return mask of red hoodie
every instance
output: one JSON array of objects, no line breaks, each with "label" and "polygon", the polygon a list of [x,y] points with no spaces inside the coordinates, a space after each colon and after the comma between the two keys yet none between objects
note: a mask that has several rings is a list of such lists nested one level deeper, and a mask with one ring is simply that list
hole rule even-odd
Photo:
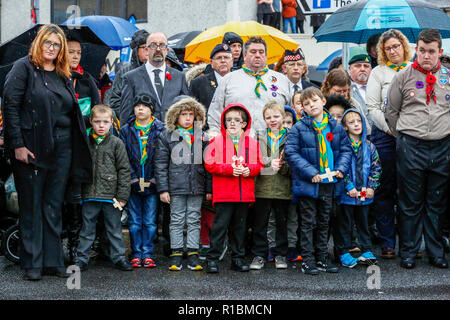
[{"label": "red hoodie", "polygon": [[[264,167],[263,160],[258,141],[250,137],[251,117],[246,108],[242,104],[232,103],[227,106],[222,113],[221,118],[221,134],[212,139],[206,151],[205,160],[205,167],[213,176],[213,205],[218,202],[255,202],[255,192],[254,179]],[[227,110],[233,107],[238,107],[243,109],[246,113],[249,120],[244,132],[240,137],[239,146],[239,155],[244,161],[243,166],[250,168],[250,174],[247,178],[242,176],[237,177],[233,176],[232,158],[236,155],[235,147],[229,135],[227,134],[224,122],[224,116]]]}]

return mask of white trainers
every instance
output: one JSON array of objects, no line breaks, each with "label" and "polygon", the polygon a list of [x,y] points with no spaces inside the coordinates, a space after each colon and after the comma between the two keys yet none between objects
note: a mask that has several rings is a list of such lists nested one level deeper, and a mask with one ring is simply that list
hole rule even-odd
[{"label": "white trainers", "polygon": [[275,267],[278,269],[286,269],[287,267],[286,258],[282,256],[276,256],[275,259]]},{"label": "white trainers", "polygon": [[259,256],[255,256],[253,260],[249,267],[251,271],[252,270],[259,270],[263,268],[265,263],[263,258]]}]

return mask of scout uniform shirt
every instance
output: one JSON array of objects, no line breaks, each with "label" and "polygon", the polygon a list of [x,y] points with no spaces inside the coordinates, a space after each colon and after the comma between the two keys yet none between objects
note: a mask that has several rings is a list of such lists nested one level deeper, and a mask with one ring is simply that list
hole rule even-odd
[{"label": "scout uniform shirt", "polygon": [[434,86],[436,102],[432,98],[427,105],[426,80],[426,75],[409,65],[395,76],[388,91],[386,111],[386,116],[390,127],[393,133],[401,132],[418,139],[427,140],[439,140],[446,137],[450,134],[450,98],[449,69],[441,66],[438,71],[433,74],[436,78],[436,82]]},{"label": "scout uniform shirt", "polygon": [[291,92],[288,78],[282,74],[272,70],[267,71],[261,78],[267,90],[261,87],[259,89],[260,97],[257,97],[255,90],[257,83],[256,77],[248,74],[242,68],[225,75],[217,88],[208,111],[208,125],[211,131],[220,133],[221,124],[220,124],[222,112],[227,105],[231,103],[238,103],[244,105],[252,116],[251,135],[255,137],[255,132],[266,129],[266,125],[264,120],[262,111],[265,104],[271,100],[275,100],[279,102],[283,105],[290,105],[291,97]]}]

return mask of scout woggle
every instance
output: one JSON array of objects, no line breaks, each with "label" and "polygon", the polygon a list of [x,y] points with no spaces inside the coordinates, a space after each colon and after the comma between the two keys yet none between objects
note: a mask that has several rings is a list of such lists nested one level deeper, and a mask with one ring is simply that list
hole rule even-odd
[{"label": "scout woggle", "polygon": [[[426,104],[428,105],[432,97],[436,104],[437,101],[434,88],[434,84],[436,83],[436,77],[431,73],[435,72],[441,68],[440,62],[439,61],[437,67],[430,71],[428,71],[424,70],[421,66],[419,66],[417,59],[412,65],[413,68],[421,72],[422,73],[426,74],[426,82],[427,84],[426,89],[427,97]],[[419,82],[420,81],[416,82],[416,87],[419,88]]]}]

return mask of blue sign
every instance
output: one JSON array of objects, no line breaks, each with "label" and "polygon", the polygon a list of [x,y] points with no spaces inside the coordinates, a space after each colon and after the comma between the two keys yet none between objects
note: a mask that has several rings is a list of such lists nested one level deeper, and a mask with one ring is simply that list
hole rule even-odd
[{"label": "blue sign", "polygon": [[[129,47],[125,47],[121,49],[120,57],[120,61],[123,62],[129,62],[131,57],[131,48]],[[136,24],[136,20],[134,16],[132,15],[128,20],[131,24],[135,25]]]},{"label": "blue sign", "polygon": [[322,9],[331,8],[331,0],[313,0],[313,9]]}]

